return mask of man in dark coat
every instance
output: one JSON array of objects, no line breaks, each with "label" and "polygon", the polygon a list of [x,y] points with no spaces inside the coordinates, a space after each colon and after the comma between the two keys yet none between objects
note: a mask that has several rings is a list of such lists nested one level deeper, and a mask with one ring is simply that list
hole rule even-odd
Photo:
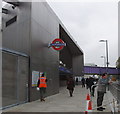
[{"label": "man in dark coat", "polygon": [[70,97],[74,96],[73,95],[73,93],[75,85],[75,81],[72,76],[68,79],[67,84],[67,88],[69,91]]},{"label": "man in dark coat", "polygon": [[85,87],[85,80],[84,76],[81,80],[82,83],[82,87]]},{"label": "man in dark coat", "polygon": [[78,76],[76,79],[76,85],[78,85]]},{"label": "man in dark coat", "polygon": [[94,96],[94,91],[96,86],[93,86],[95,81],[95,79],[91,76],[88,80],[88,87],[90,91],[90,93],[93,93],[90,95]]},{"label": "man in dark coat", "polygon": [[85,81],[86,85],[86,89],[88,89],[88,87],[89,79],[87,77]]}]

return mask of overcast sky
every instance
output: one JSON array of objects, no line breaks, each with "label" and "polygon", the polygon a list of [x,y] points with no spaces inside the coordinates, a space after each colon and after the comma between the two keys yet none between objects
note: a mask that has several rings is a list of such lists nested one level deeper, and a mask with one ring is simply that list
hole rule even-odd
[{"label": "overcast sky", "polygon": [[115,66],[116,61],[118,58],[118,4],[116,1],[112,2],[113,1],[107,2],[109,1],[101,2],[97,2],[88,0],[90,1],[89,2],[85,1],[86,2],[49,2],[50,5],[59,18],[65,26],[69,32],[77,42],[84,53],[84,62],[87,63],[94,63],[100,66],[103,66],[104,64],[104,59],[100,57],[102,56],[106,56],[105,47],[105,43],[99,42],[100,39],[108,40],[109,48],[109,60],[110,66]]}]

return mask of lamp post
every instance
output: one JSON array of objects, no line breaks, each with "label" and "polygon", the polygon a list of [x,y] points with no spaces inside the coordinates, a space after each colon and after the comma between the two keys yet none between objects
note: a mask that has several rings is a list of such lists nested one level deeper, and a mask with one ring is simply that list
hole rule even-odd
[{"label": "lamp post", "polygon": [[106,67],[106,61],[105,56],[102,56],[100,57],[104,59],[104,67]]},{"label": "lamp post", "polygon": [[108,74],[108,64],[109,66],[108,57],[108,41],[106,40],[101,40],[98,42],[105,42],[106,44],[106,62],[107,68],[106,66],[106,71]]}]

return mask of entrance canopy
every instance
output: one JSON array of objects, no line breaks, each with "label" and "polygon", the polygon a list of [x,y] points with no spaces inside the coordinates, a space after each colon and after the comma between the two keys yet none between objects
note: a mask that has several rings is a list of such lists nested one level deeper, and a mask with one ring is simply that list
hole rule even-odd
[{"label": "entrance canopy", "polygon": [[59,66],[59,71],[61,75],[69,74],[72,75],[73,73],[73,72],[66,68],[67,67]]}]

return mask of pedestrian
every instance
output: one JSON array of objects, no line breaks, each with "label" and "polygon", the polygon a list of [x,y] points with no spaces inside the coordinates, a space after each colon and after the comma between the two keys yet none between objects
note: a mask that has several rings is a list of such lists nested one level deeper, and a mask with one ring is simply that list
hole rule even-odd
[{"label": "pedestrian", "polygon": [[91,89],[91,96],[95,97],[94,96],[95,90],[97,82],[94,78],[93,86],[92,84]]},{"label": "pedestrian", "polygon": [[104,95],[106,92],[106,87],[108,83],[111,83],[109,82],[108,81],[107,74],[106,73],[102,74],[102,75],[98,81],[97,95],[97,108],[98,106],[97,110],[100,111],[106,110],[104,109],[106,108],[102,107],[102,104],[104,96]]},{"label": "pedestrian", "polygon": [[81,80],[82,84],[82,88],[85,87],[85,80],[84,76]]},{"label": "pedestrian", "polygon": [[67,88],[69,91],[70,97],[74,96],[73,95],[73,93],[75,85],[75,81],[71,75],[70,77],[67,81]]},{"label": "pedestrian", "polygon": [[92,88],[94,84],[95,79],[94,81],[94,79],[91,75],[88,80],[88,87],[90,91],[90,93],[95,91],[92,91],[92,89],[95,90]]},{"label": "pedestrian", "polygon": [[85,81],[86,85],[86,89],[88,89],[88,87],[89,79],[87,77]]},{"label": "pedestrian", "polygon": [[45,76],[44,77],[44,72],[38,80],[37,87],[39,88],[40,94],[40,99],[41,101],[45,101],[45,96],[47,85],[47,80]]},{"label": "pedestrian", "polygon": [[76,85],[78,85],[78,77],[76,77]]}]

